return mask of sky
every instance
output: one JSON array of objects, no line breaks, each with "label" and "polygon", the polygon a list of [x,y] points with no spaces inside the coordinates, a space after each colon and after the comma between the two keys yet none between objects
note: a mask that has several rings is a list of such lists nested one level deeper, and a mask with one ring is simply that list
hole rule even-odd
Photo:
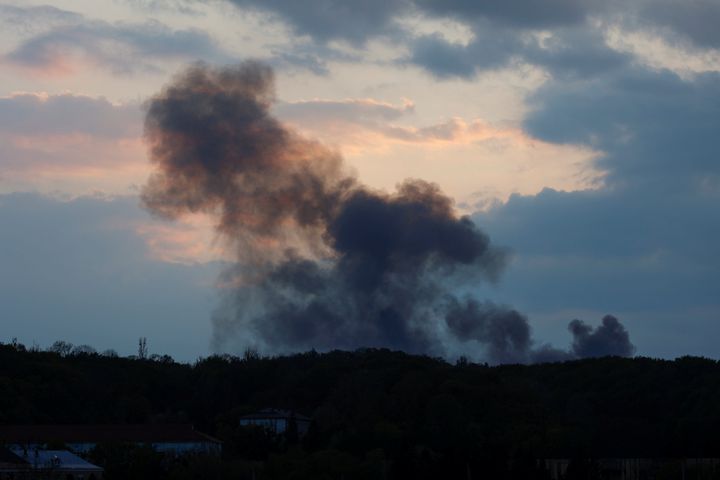
[{"label": "sky", "polygon": [[[455,214],[469,217],[507,255],[507,265],[496,277],[452,287],[482,300],[521,312],[529,324],[534,344],[565,348],[574,338],[567,326],[576,318],[596,327],[607,314],[617,318],[628,331],[637,355],[670,358],[688,354],[720,358],[720,147],[720,1],[631,0],[626,2],[583,0],[377,0],[353,1],[329,0],[134,0],[0,1],[0,341],[18,340],[44,347],[59,339],[131,355],[139,337],[147,337],[150,351],[188,361],[214,353],[241,353],[249,344],[242,329],[229,341],[219,341],[218,313],[228,298],[227,272],[241,264],[210,211],[195,211],[167,220],[140,198],[156,168],[143,122],[162,91],[192,64],[219,69],[255,59],[274,71],[275,91],[267,112],[290,132],[323,145],[367,191],[387,199],[408,177],[433,183],[452,200]],[[448,346],[441,354],[464,354],[482,360],[487,346],[480,341]]]}]

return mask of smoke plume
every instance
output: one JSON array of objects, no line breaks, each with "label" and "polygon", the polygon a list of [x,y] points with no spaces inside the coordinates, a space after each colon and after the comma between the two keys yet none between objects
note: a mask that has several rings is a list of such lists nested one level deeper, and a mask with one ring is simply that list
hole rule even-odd
[{"label": "smoke plume", "polygon": [[[142,191],[142,202],[150,212],[171,219],[192,213],[205,213],[215,219],[218,236],[233,253],[237,262],[223,274],[222,284],[228,295],[213,319],[216,349],[231,350],[250,346],[271,352],[360,347],[389,347],[415,353],[446,354],[448,339],[461,342],[472,340],[484,345],[492,362],[525,362],[534,359],[528,319],[514,311],[472,299],[458,299],[454,290],[476,291],[479,284],[497,279],[507,260],[506,250],[493,246],[488,237],[469,218],[456,215],[452,202],[436,185],[419,180],[405,180],[394,193],[377,192],[363,185],[346,169],[338,152],[302,137],[269,114],[275,95],[272,69],[254,61],[231,68],[215,69],[198,64],[181,73],[149,102],[144,130],[155,170]],[[577,352],[598,352],[602,343],[620,338],[604,325],[593,333],[581,323],[572,328]],[[608,348],[613,353],[627,350]]]},{"label": "smoke plume", "polygon": [[628,333],[618,319],[611,315],[606,315],[602,320],[602,325],[593,330],[590,326],[586,325],[583,321],[575,319],[569,324],[568,328],[574,338],[572,346],[572,350],[575,355],[582,358],[607,356],[611,355],[616,356],[630,356],[634,354],[635,348],[630,341]]}]

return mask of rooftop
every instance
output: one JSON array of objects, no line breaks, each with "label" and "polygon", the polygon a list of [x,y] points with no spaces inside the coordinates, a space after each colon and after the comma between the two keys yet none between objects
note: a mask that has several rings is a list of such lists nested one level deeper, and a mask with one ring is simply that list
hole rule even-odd
[{"label": "rooftop", "polygon": [[10,464],[15,465],[19,465],[26,464],[24,460],[11,451],[5,448],[0,447],[0,465],[6,465]]},{"label": "rooftop", "polygon": [[56,468],[64,470],[101,471],[103,469],[88,462],[76,455],[64,450],[37,450],[29,451],[26,456],[22,450],[15,450],[15,454],[24,461],[28,463],[35,468]]},{"label": "rooftop", "polygon": [[241,419],[251,420],[254,419],[288,419],[292,418],[298,421],[305,421],[310,422],[311,418],[293,411],[269,408],[266,408],[254,413],[242,416]]},{"label": "rooftop", "polygon": [[222,443],[218,440],[195,430],[193,426],[188,424],[157,424],[97,425],[8,425],[0,426],[0,443],[23,443],[61,441],[67,443],[98,443],[117,442],[150,443],[176,442],[180,443],[193,442],[205,442]]}]

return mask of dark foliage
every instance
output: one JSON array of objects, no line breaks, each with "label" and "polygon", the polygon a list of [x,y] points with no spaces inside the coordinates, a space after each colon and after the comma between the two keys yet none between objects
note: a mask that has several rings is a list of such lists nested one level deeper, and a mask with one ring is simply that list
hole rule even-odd
[{"label": "dark foliage", "polygon": [[[223,440],[223,459],[190,457],[166,462],[141,449],[134,452],[120,446],[96,450],[97,461],[107,466],[107,478],[143,478],[147,471],[155,478],[490,478],[546,478],[540,458],[658,457],[720,457],[720,362],[687,356],[674,361],[609,357],[551,364],[490,366],[461,361],[452,366],[444,360],[379,349],[350,352],[308,353],[276,358],[213,356],[190,365],[175,363],[161,356],[144,359],[105,356],[90,352],[68,353],[33,351],[14,344],[0,346],[0,421],[4,423],[74,423],[187,422]],[[239,427],[239,416],[266,407],[289,409],[312,416],[313,424],[304,438],[277,437],[257,428]],[[570,473],[580,478],[593,469],[591,462],[576,461]]]}]

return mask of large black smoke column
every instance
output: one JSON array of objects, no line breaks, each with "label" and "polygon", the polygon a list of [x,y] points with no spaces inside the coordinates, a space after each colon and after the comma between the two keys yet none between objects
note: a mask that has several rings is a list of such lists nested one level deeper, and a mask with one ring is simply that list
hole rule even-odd
[{"label": "large black smoke column", "polygon": [[168,219],[199,211],[215,218],[217,231],[237,261],[224,275],[222,283],[229,295],[214,319],[216,348],[235,351],[251,345],[266,351],[281,352],[302,350],[383,346],[419,353],[444,354],[448,338],[471,339],[485,345],[491,361],[530,361],[531,343],[526,319],[515,312],[452,294],[459,289],[474,291],[481,281],[496,279],[507,259],[504,250],[493,247],[488,238],[469,218],[456,216],[450,199],[433,184],[408,179],[392,194],[374,191],[360,184],[344,167],[340,154],[316,142],[302,137],[269,115],[274,96],[273,71],[266,65],[248,61],[234,68],[217,69],[197,65],[181,73],[149,102],[145,130],[155,171],[142,191],[143,204],[151,211]]}]

